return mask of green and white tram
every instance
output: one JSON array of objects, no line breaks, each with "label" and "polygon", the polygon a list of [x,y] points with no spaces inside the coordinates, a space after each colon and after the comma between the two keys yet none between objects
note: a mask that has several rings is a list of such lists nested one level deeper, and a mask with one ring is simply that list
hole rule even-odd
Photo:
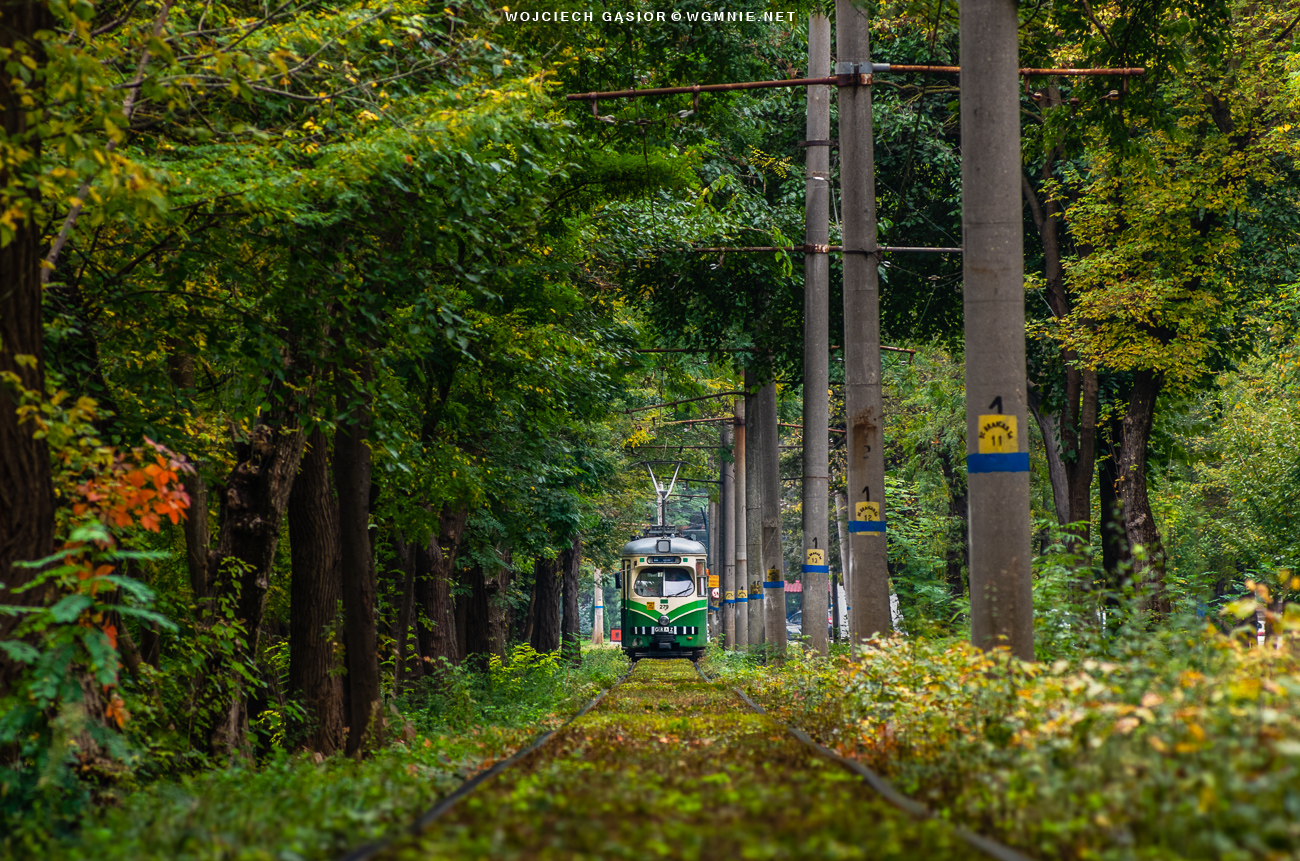
[{"label": "green and white tram", "polygon": [[651,526],[643,536],[627,543],[621,552],[621,569],[615,583],[621,592],[621,618],[624,650],[632,660],[643,657],[699,658],[707,643],[708,579],[706,571],[707,551],[704,544],[684,537],[671,527]]}]

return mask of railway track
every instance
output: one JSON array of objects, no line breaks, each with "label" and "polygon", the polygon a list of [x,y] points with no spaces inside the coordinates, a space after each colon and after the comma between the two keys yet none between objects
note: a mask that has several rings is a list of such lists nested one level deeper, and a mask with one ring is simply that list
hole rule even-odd
[{"label": "railway track", "polygon": [[918,805],[911,810],[866,781],[843,760],[770,717],[738,691],[700,675],[689,661],[645,661],[566,723],[470,781],[435,806],[402,835],[348,854],[345,861],[437,859],[722,858],[789,859],[988,859],[1027,861],[1022,855],[934,817]]}]

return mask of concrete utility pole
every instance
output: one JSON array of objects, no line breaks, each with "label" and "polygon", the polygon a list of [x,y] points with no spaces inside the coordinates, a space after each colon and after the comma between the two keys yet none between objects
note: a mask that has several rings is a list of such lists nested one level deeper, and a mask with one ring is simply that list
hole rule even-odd
[{"label": "concrete utility pole", "polygon": [[[845,494],[837,490],[834,494],[841,565],[841,578],[843,585],[845,599],[844,616],[846,625],[849,629],[849,643],[854,642],[851,625],[852,589],[851,583],[849,546],[847,536],[847,519]],[[837,618],[836,624],[838,629],[840,623]]]},{"label": "concrete utility pole", "polygon": [[594,618],[591,645],[603,645],[604,641],[603,636],[604,621],[603,614],[603,586],[601,569],[597,568],[594,573]]},{"label": "concrete utility pole", "polygon": [[[890,631],[889,589],[886,550],[880,341],[878,253],[870,86],[853,83],[838,88],[843,222],[843,276],[848,463],[847,467],[852,594],[849,600],[853,616],[851,627],[857,640]],[[868,20],[852,0],[836,0],[836,74],[867,75],[871,73]]]},{"label": "concrete utility pole", "polygon": [[776,384],[769,383],[761,389],[758,397],[760,441],[762,576],[762,615],[769,658],[780,661],[785,657],[787,644],[784,579],[785,562],[782,551],[781,520],[781,485],[779,460],[780,452]]},{"label": "concrete utility pole", "polygon": [[[737,552],[736,533],[736,466],[734,456],[733,461],[724,463],[722,473],[722,530],[724,537],[722,544],[721,602],[722,632],[724,649],[735,648],[735,610],[736,556]],[[724,449],[732,449],[733,429],[724,425],[721,432],[721,444]]]},{"label": "concrete utility pole", "polygon": [[1034,659],[1031,581],[1031,538],[1024,315],[1023,256],[1019,123],[1017,0],[960,0],[960,30],[963,228],[963,264],[970,531],[970,593],[973,643],[983,648],[1006,645],[1021,659]]},{"label": "concrete utility pole", "polygon": [[[802,632],[811,647],[823,655],[828,654],[827,629],[819,620],[826,617],[829,536],[827,502],[829,448],[828,444],[829,384],[828,292],[829,264],[828,253],[805,253],[803,416],[803,504],[802,519],[804,550]],[[805,244],[829,245],[829,169],[830,125],[829,86],[807,87],[806,225]],[[827,16],[813,14],[809,19],[808,78],[825,77],[830,75],[830,25]]]},{"label": "concrete utility pole", "polygon": [[[708,505],[708,558],[707,574],[709,578],[721,575],[721,562],[720,501],[710,499]],[[720,633],[720,602],[713,599],[713,590],[706,579],[706,602],[708,609],[708,621],[710,638],[716,638]]]},{"label": "concrete utility pole", "polygon": [[764,643],[764,630],[762,582],[765,570],[762,548],[762,511],[763,479],[761,454],[764,443],[763,436],[768,430],[764,425],[758,404],[758,396],[752,374],[746,369],[745,376],[747,429],[746,450],[746,528],[748,567],[744,588],[747,598],[748,644],[751,649]]},{"label": "concrete utility pole", "polygon": [[746,408],[748,396],[736,399],[734,415],[735,445],[734,454],[735,486],[735,537],[735,567],[733,586],[735,590],[733,608],[734,648],[745,651],[748,647],[748,603],[746,593],[748,578],[748,499],[749,495],[748,468],[749,458],[746,419]]}]

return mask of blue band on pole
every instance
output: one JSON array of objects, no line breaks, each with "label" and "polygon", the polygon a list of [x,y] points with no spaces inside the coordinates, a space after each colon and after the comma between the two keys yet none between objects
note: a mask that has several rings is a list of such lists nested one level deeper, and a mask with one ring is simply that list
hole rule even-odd
[{"label": "blue band on pole", "polygon": [[736,601],[738,603],[744,603],[748,601],[748,600],[747,596],[746,598],[737,598]]},{"label": "blue band on pole", "polygon": [[812,565],[806,564],[802,566],[803,573],[829,573],[829,565]]},{"label": "blue band on pole", "polygon": [[735,599],[724,599],[726,603],[730,604],[734,604],[735,603]]},{"label": "blue band on pole", "polygon": [[749,600],[763,600],[763,595],[761,591],[751,593]]},{"label": "blue band on pole", "polygon": [[765,589],[783,589],[785,585],[785,581],[781,580],[779,581],[764,581],[763,585]]},{"label": "blue band on pole", "polygon": [[886,530],[886,522],[883,520],[872,520],[868,521],[854,520],[848,521],[848,530],[850,533],[869,532],[877,532],[884,533]]},{"label": "blue band on pole", "polygon": [[968,473],[993,473],[1000,472],[1013,473],[1029,471],[1029,452],[1010,453],[968,454],[967,459],[967,465]]},{"label": "blue band on pole", "polygon": [[603,605],[595,605],[594,609],[600,610],[603,609]]}]

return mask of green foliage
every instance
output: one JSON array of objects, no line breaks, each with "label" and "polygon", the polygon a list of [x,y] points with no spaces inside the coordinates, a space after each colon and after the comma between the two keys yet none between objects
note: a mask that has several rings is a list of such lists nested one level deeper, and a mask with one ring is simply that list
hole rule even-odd
[{"label": "green foliage", "polygon": [[628,663],[620,648],[594,648],[584,651],[581,667],[573,667],[561,661],[558,653],[539,653],[524,643],[515,645],[505,656],[491,655],[485,672],[474,672],[463,666],[444,665],[433,675],[421,680],[417,689],[404,700],[407,712],[419,727],[436,730],[482,724],[516,726],[554,720],[557,713],[575,709],[601,689],[609,686],[626,671]]}]

